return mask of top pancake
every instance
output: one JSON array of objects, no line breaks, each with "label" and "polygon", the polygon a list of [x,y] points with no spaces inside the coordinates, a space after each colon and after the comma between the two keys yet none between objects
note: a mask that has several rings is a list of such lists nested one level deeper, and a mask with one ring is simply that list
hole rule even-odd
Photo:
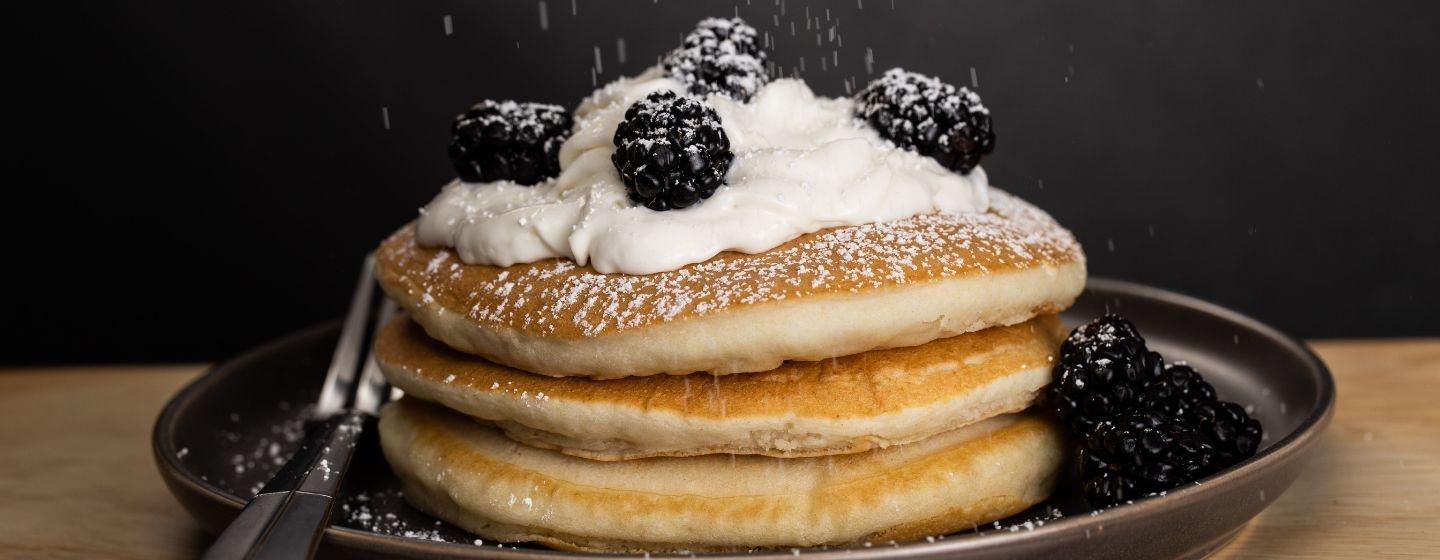
[{"label": "top pancake", "polygon": [[720,374],[774,369],[784,360],[814,360],[878,349],[913,345],[1065,309],[1084,286],[1085,258],[1075,238],[1041,210],[999,190],[992,190],[992,207],[985,213],[923,215],[893,222],[836,228],[805,235],[760,254],[723,253],[705,262],[651,275],[602,274],[564,259],[501,267],[464,264],[451,249],[421,247],[409,224],[382,243],[376,254],[377,278],[389,295],[406,307],[431,336],[456,349],[531,372],[557,376],[578,375],[601,379],[661,373],[683,374],[702,371]]}]

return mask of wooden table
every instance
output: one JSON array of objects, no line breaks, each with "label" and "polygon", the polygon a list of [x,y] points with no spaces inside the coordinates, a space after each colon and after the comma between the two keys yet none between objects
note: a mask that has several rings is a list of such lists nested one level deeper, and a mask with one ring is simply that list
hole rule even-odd
[{"label": "wooden table", "polygon": [[[148,436],[154,419],[168,396],[204,369],[202,365],[75,367],[0,370],[0,558],[94,558],[155,559],[196,557],[210,541],[165,490],[152,462]],[[1216,555],[1221,558],[1440,558],[1440,339],[1406,340],[1321,341],[1312,345],[1335,372],[1339,390],[1338,412],[1312,462],[1296,484],[1246,528],[1237,540]]]}]

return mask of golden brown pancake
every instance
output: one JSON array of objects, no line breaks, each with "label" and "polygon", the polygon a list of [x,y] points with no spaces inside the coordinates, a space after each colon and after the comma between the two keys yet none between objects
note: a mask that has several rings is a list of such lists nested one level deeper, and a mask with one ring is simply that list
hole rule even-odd
[{"label": "golden brown pancake", "polygon": [[910,346],[998,325],[1010,325],[1066,308],[1084,287],[1085,258],[1073,236],[1042,211],[1002,191],[992,190],[992,206],[986,213],[924,215],[892,222],[830,229],[804,235],[760,254],[723,253],[705,262],[651,275],[602,274],[564,259],[501,267],[463,264],[451,249],[421,247],[409,224],[384,241],[377,252],[377,277],[388,294],[408,310],[431,336],[456,349],[523,370],[553,376],[582,376],[601,379],[657,374],[730,373],[772,370],[786,360],[819,360],[877,349]]},{"label": "golden brown pancake", "polygon": [[1048,315],[1013,326],[992,328],[910,347],[874,351],[818,362],[786,362],[773,371],[730,375],[649,376],[607,380],[538,376],[455,351],[429,338],[413,322],[399,316],[377,334],[374,355],[387,378],[409,396],[434,402],[498,425],[512,438],[527,444],[598,460],[727,453],[795,457],[851,453],[912,442],[1031,405],[1051,377],[1051,366],[1065,331],[1056,316]]},{"label": "golden brown pancake", "polygon": [[950,533],[1009,516],[1045,499],[1052,489],[1062,462],[1062,434],[1048,419],[1030,413],[1001,416],[907,445],[845,456],[793,459],[723,455],[610,462],[593,461],[517,444],[494,429],[445,408],[407,398],[385,407],[379,433],[386,457],[403,483],[405,497],[412,506],[492,541],[534,541],[562,549],[609,551],[698,551],[850,544],[868,541],[904,540]]}]

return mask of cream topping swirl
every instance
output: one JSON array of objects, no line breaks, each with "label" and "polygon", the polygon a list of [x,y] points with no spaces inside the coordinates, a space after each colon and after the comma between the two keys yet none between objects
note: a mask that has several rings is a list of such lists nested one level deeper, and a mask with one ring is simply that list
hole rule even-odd
[{"label": "cream topping swirl", "polygon": [[932,159],[891,145],[855,116],[852,100],[817,97],[803,82],[789,78],[770,82],[746,104],[715,94],[706,99],[720,117],[736,157],[724,184],[709,198],[684,210],[656,211],[632,204],[611,160],[614,133],[629,104],[656,90],[684,90],[657,67],[633,78],[623,78],[596,91],[576,109],[574,134],[560,148],[561,175],[530,187],[505,181],[486,183],[451,182],[421,211],[416,234],[422,245],[453,247],[464,263],[503,266],[563,257],[602,273],[646,274],[667,271],[707,260],[723,251],[761,253],[803,234],[827,228],[890,221],[933,212],[962,213],[983,211],[989,206],[988,181],[982,168],[963,175],[945,169]]}]

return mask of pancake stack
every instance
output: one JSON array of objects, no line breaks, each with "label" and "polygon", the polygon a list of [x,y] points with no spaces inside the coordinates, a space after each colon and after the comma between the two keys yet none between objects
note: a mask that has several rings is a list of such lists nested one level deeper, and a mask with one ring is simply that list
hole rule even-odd
[{"label": "pancake stack", "polygon": [[649,275],[603,274],[561,258],[503,267],[461,263],[453,249],[419,245],[412,223],[385,240],[377,252],[377,276],[388,295],[409,311],[379,331],[374,350],[383,373],[407,396],[385,408],[380,427],[383,448],[411,505],[492,541],[534,541],[561,549],[646,552],[736,550],[896,541],[950,533],[1015,514],[1047,498],[1056,480],[1063,456],[1061,430],[1045,415],[1029,410],[1048,382],[1064,332],[1055,314],[1070,305],[1085,283],[1085,258],[1074,238],[1042,211],[1002,191],[994,190],[985,213],[925,214],[896,221],[820,230],[758,254],[723,253],[707,261]]}]

